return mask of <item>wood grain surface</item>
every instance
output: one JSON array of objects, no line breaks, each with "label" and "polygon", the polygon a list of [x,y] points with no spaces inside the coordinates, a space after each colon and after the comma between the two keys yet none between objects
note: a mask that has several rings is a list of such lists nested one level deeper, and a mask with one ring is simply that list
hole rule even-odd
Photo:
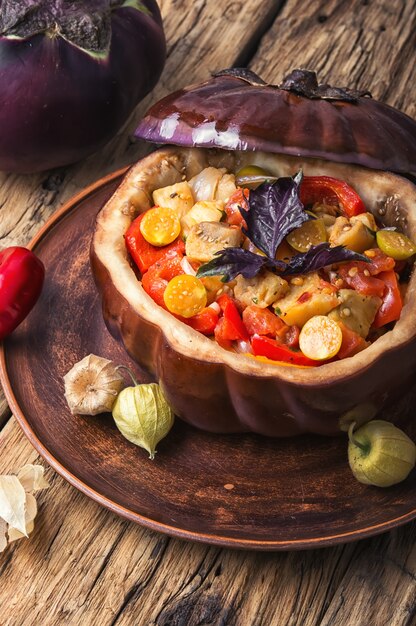
[{"label": "wood grain surface", "polygon": [[[334,548],[295,553],[259,554],[215,548],[167,538],[120,519],[76,491],[50,470],[46,471],[53,488],[39,496],[40,512],[32,539],[18,543],[0,556],[0,626],[67,625],[180,626],[197,625],[316,626],[414,626],[416,622],[416,523],[374,538]],[[314,0],[310,2],[259,0],[234,1],[225,5],[214,0],[162,0],[161,5],[168,42],[168,60],[161,81],[118,136],[100,153],[69,168],[33,176],[0,175],[0,245],[26,244],[50,215],[75,193],[99,177],[138,158],[148,148],[131,143],[130,136],[136,122],[151,101],[187,83],[206,78],[210,71],[233,65],[248,65],[267,79],[278,81],[289,68],[306,66],[318,70],[321,79],[370,89],[374,95],[416,117],[415,62],[416,4],[411,0]],[[0,473],[14,472],[23,464],[36,461],[38,456],[10,417],[3,401],[1,406]]]}]

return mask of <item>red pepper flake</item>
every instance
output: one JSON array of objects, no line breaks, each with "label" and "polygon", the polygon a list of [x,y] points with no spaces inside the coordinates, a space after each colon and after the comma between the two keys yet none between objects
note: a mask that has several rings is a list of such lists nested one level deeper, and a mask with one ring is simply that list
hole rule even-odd
[{"label": "red pepper flake", "polygon": [[312,293],[308,292],[305,292],[301,294],[297,300],[298,303],[304,303],[311,299],[312,297]]}]

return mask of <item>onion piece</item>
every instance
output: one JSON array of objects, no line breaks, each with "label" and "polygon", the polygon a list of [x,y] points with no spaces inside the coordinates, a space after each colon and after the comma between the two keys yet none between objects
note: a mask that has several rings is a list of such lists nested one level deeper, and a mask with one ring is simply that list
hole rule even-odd
[{"label": "onion piece", "polygon": [[183,257],[180,263],[181,267],[185,274],[193,276],[196,276],[196,270],[194,270],[192,266],[186,257]]},{"label": "onion piece", "polygon": [[220,169],[213,167],[207,167],[188,181],[192,189],[196,201],[212,201],[216,199],[217,191],[220,180],[226,172],[225,168]]},{"label": "onion piece", "polygon": [[247,353],[251,354],[253,353],[251,345],[249,341],[243,340],[237,340],[235,343],[235,348],[236,352],[241,353]]},{"label": "onion piece", "polygon": [[220,314],[221,310],[221,309],[220,305],[216,302],[213,302],[207,307],[213,309],[216,313]]}]

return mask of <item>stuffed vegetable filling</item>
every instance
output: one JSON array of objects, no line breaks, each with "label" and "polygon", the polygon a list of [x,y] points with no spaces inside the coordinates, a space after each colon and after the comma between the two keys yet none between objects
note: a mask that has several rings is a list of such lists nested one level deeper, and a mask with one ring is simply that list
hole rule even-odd
[{"label": "stuffed vegetable filling", "polygon": [[153,196],[154,206],[134,220],[125,235],[126,246],[132,261],[140,271],[143,288],[154,301],[184,323],[215,341],[224,349],[299,366],[313,366],[352,356],[365,349],[399,319],[416,245],[403,233],[377,222],[355,190],[344,181],[324,176],[306,177],[300,171],[292,177],[278,178],[256,166],[249,166],[235,174],[213,167],[204,168],[195,178],[155,190]]}]

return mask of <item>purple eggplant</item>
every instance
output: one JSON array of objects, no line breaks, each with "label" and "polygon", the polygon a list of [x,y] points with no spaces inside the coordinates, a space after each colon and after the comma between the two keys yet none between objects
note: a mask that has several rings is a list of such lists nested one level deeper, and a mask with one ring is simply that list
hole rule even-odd
[{"label": "purple eggplant", "polygon": [[154,87],[163,69],[166,53],[165,40],[160,13],[156,0],[0,0],[0,170],[23,172],[39,171],[72,163],[91,154],[101,147],[119,130],[140,100]]},{"label": "purple eggplant", "polygon": [[372,168],[416,175],[416,121],[396,109],[369,97],[369,93],[318,83],[315,72],[304,70],[295,70],[278,85],[268,84],[251,71],[244,68],[234,68],[219,72],[206,82],[188,87],[169,95],[152,106],[136,130],[136,137],[160,144],[173,144],[188,147],[214,147],[229,150],[254,150],[298,156],[323,158],[331,161],[361,165]]}]

